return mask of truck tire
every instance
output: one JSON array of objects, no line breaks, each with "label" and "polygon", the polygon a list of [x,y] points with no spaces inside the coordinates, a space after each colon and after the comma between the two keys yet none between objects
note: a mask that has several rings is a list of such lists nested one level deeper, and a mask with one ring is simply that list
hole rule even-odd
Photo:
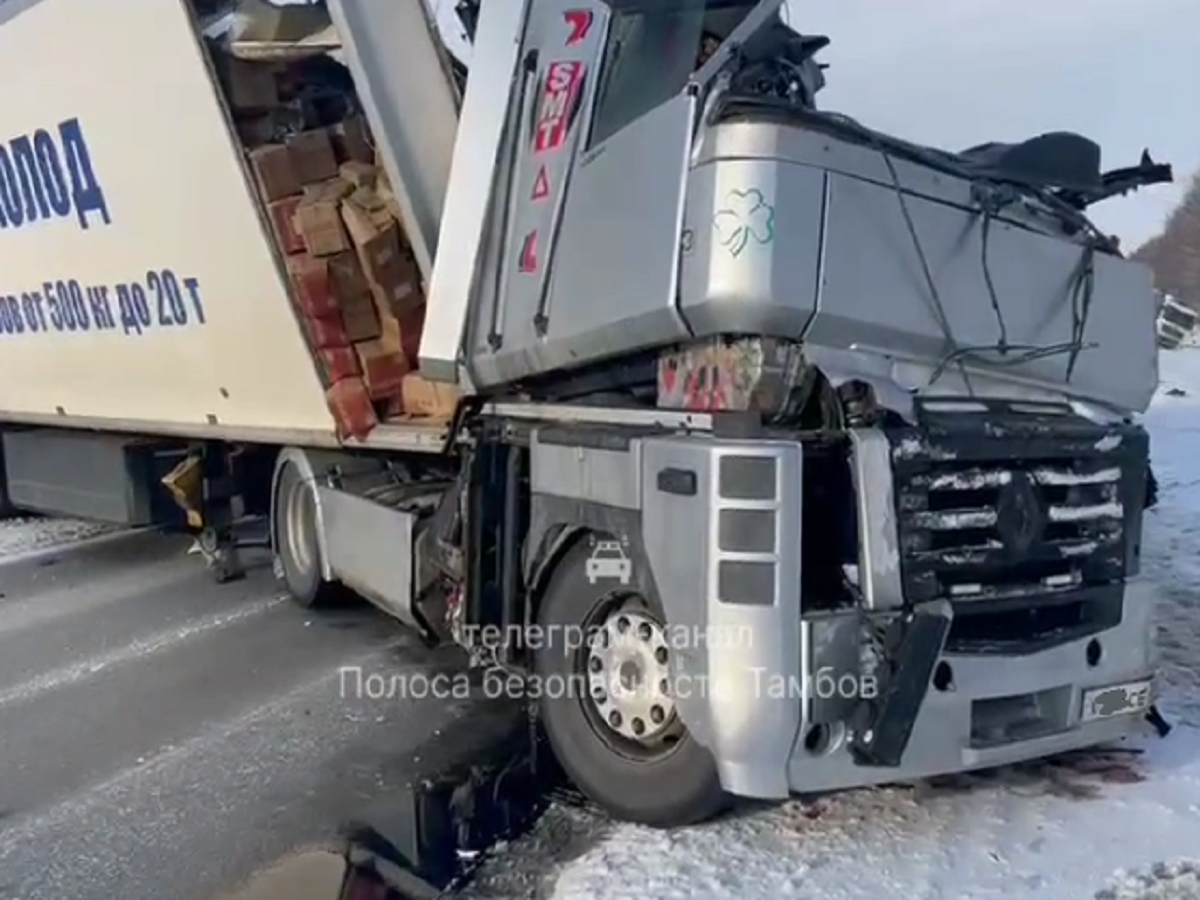
[{"label": "truck tire", "polygon": [[304,480],[298,467],[289,460],[281,469],[272,507],[272,527],[275,540],[276,568],[292,598],[303,607],[312,608],[331,604],[335,597],[335,585],[323,580],[317,529],[315,494],[313,486]]},{"label": "truck tire", "polygon": [[[558,761],[577,787],[600,806],[622,819],[655,827],[675,827],[700,822],[717,814],[728,804],[711,753],[693,739],[679,719],[669,695],[654,687],[666,684],[668,651],[662,630],[664,619],[659,601],[625,589],[616,594],[604,584],[590,584],[586,573],[587,545],[582,542],[569,551],[555,568],[540,605],[537,665],[541,721]],[[599,686],[614,683],[614,675],[628,686],[639,681],[648,687],[636,696],[611,696]],[[582,640],[582,635],[598,635],[595,641]],[[620,640],[600,639],[600,635],[620,636]]]}]

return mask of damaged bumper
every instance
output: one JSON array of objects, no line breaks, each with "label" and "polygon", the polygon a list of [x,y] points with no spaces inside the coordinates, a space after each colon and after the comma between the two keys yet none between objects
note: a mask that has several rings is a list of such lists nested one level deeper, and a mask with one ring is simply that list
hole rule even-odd
[{"label": "damaged bumper", "polygon": [[[765,675],[757,680],[765,695],[735,703],[715,690],[706,712],[724,785],[733,793],[765,799],[917,779],[1015,763],[1105,744],[1144,731],[1148,701],[1107,717],[1087,718],[1091,690],[1149,683],[1155,672],[1157,659],[1152,640],[1153,589],[1142,580],[1127,584],[1122,621],[1111,629],[1022,655],[947,653],[936,647],[926,659],[919,648],[906,656],[921,685],[907,707],[916,713],[903,721],[907,701],[902,697],[890,707],[901,719],[884,723],[881,717],[865,727],[901,733],[896,764],[866,764],[859,749],[864,725],[854,723],[858,699],[852,696],[849,681],[822,673],[840,671],[835,665],[807,669],[808,675],[778,680],[800,689],[773,693]],[[803,645],[808,649],[835,641],[824,625],[805,622]],[[754,741],[744,728],[747,720],[772,722],[774,727],[754,727]],[[934,676],[924,681],[919,675],[932,670]],[[878,697],[887,695],[881,682]]]},{"label": "damaged bumper", "polygon": [[1094,689],[1149,682],[1157,665],[1152,639],[1153,590],[1141,581],[1127,584],[1123,621],[1108,631],[1021,656],[942,654],[937,661],[951,677],[941,690],[931,683],[921,702],[899,767],[857,766],[838,727],[829,727],[829,739],[816,745],[799,735],[788,762],[788,783],[793,792],[807,792],[920,778],[1015,763],[1111,742],[1143,730],[1145,708],[1134,708],[1123,714],[1085,721],[1085,694]]}]

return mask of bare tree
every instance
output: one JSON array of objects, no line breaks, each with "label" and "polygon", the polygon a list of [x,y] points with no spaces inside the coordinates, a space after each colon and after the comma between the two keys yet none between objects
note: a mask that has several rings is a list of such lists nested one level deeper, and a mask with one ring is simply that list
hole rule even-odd
[{"label": "bare tree", "polygon": [[1154,273],[1156,287],[1193,308],[1200,309],[1200,172],[1192,180],[1182,200],[1169,216],[1162,232],[1138,249],[1133,256],[1151,267]]}]

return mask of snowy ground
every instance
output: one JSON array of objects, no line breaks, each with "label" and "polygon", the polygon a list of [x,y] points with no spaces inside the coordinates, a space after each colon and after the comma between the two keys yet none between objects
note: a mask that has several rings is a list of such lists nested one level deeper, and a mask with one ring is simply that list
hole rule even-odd
[{"label": "snowy ground", "polygon": [[[1200,830],[1200,556],[1200,349],[1162,355],[1164,390],[1147,416],[1161,500],[1147,518],[1143,564],[1159,586],[1164,707],[1177,727],[1165,741],[1150,736],[1130,751],[955,778],[938,785],[848,792],[810,804],[797,802],[705,827],[667,832],[604,824],[577,810],[553,810],[540,830],[494,868],[474,892],[481,897],[551,897],[555,900],[689,900],[799,898],[847,900],[1028,898],[1034,900],[1200,898]],[[528,854],[541,857],[552,874],[528,874]],[[1188,396],[1167,395],[1172,387],[1184,387]]]}]

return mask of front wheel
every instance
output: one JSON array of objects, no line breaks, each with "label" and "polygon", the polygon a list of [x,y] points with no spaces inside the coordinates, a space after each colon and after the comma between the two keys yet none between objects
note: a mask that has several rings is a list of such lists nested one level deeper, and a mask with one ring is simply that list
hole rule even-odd
[{"label": "front wheel", "polygon": [[577,786],[594,801],[622,819],[658,827],[673,827],[701,822],[720,812],[727,802],[711,753],[692,738],[678,715],[672,695],[669,674],[670,655],[662,610],[656,598],[643,596],[624,587],[613,593],[603,579],[588,578],[586,545],[577,545],[557,566],[540,606],[539,625],[542,631],[536,666],[543,690],[540,710],[545,731],[561,765]]}]

